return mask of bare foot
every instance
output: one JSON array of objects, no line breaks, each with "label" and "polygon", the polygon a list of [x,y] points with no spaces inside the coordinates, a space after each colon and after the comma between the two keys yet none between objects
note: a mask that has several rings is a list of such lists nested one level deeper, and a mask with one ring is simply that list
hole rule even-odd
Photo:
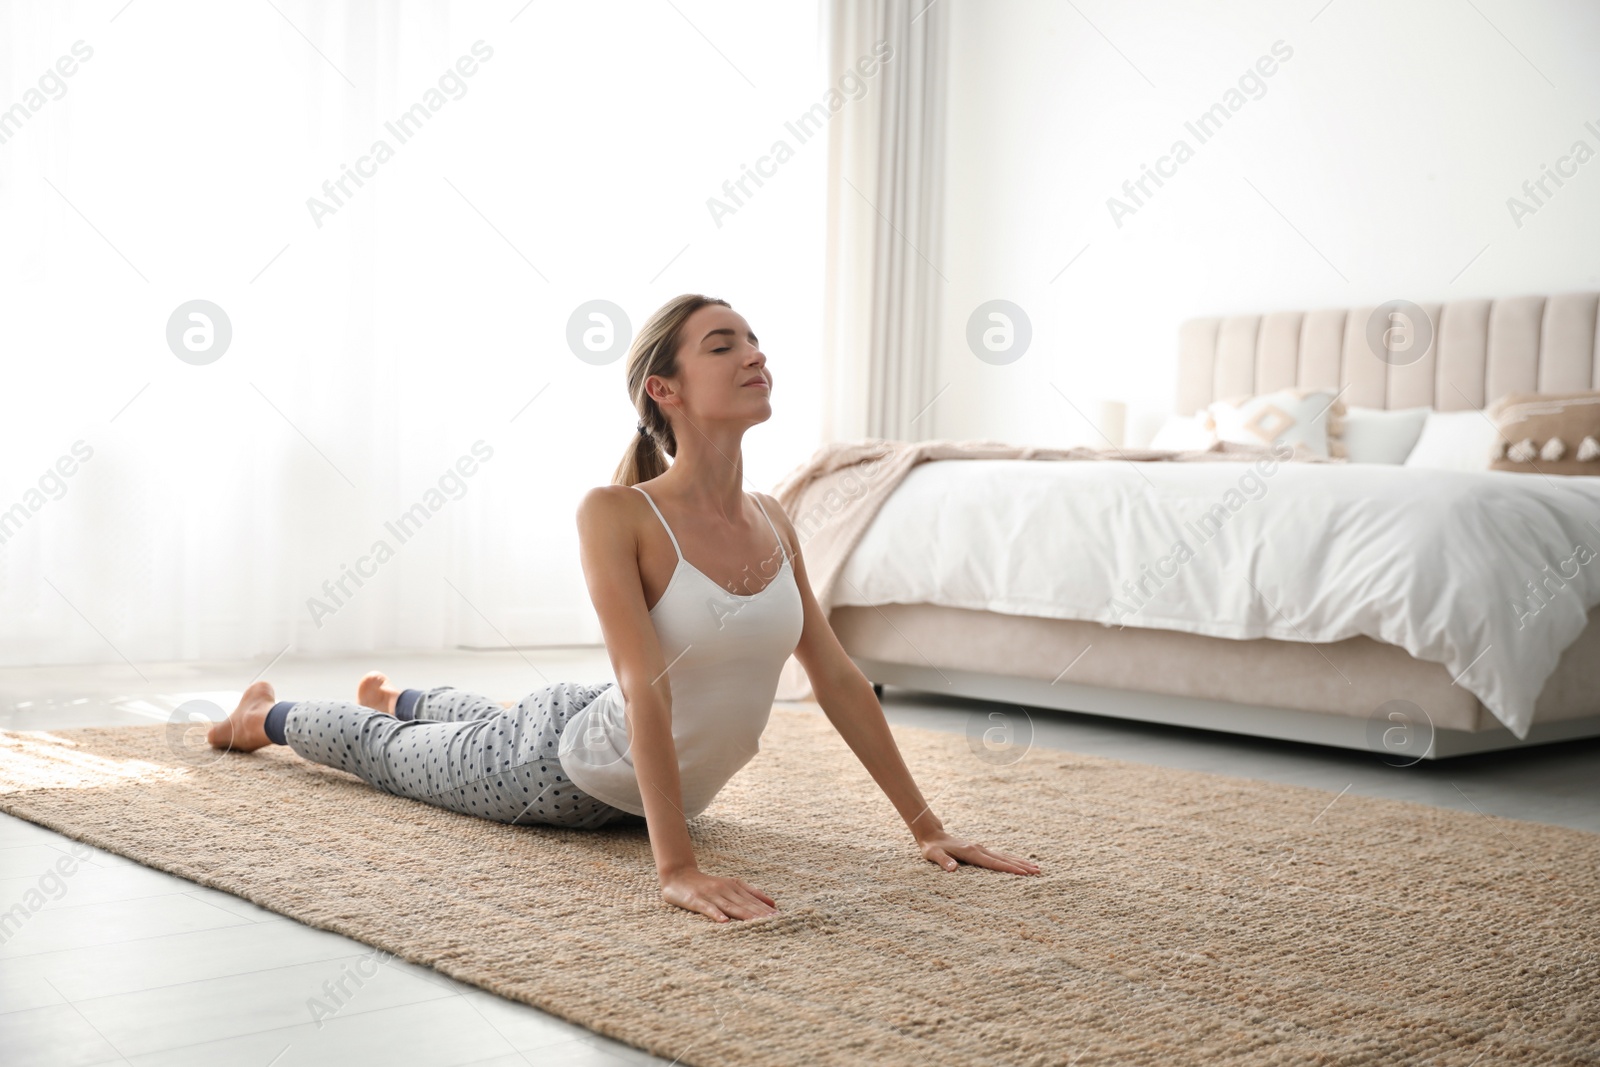
[{"label": "bare foot", "polygon": [[267,681],[258,681],[249,686],[245,691],[238,706],[227,719],[212,726],[207,733],[208,744],[219,749],[241,751],[252,751],[272,743],[265,732],[264,719],[276,701],[274,688]]},{"label": "bare foot", "polygon": [[395,714],[396,704],[401,690],[389,685],[387,676],[380,672],[374,671],[363,676],[358,685],[358,704],[391,715]]}]

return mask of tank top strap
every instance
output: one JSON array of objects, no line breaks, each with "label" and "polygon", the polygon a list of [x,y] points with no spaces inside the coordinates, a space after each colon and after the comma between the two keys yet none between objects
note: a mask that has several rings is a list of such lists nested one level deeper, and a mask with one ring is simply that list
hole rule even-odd
[{"label": "tank top strap", "polygon": [[759,497],[752,494],[768,523],[778,542],[784,561],[788,562],[787,550],[782,538],[766,510]]},{"label": "tank top strap", "polygon": [[657,515],[673,544],[679,560],[683,561],[683,555],[675,536],[659,509],[649,494],[638,485],[631,486],[645,496],[651,507]]}]

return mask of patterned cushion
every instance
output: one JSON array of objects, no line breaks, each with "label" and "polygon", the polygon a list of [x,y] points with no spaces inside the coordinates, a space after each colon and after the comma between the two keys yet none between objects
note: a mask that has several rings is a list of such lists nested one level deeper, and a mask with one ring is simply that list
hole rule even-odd
[{"label": "patterned cushion", "polygon": [[1198,415],[1203,423],[1219,440],[1244,444],[1271,445],[1277,443],[1302,444],[1315,455],[1343,458],[1345,452],[1341,437],[1345,407],[1334,389],[1284,389],[1272,393],[1239,397],[1214,402]]},{"label": "patterned cushion", "polygon": [[1600,475],[1600,391],[1558,394],[1514,393],[1501,398],[1485,411],[1500,434],[1490,469],[1556,475]]}]

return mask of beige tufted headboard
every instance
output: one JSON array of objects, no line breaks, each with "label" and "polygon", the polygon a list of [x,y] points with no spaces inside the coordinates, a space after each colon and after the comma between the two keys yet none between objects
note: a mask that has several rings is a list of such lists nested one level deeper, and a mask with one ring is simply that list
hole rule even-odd
[{"label": "beige tufted headboard", "polygon": [[1600,310],[1600,293],[1584,292],[1549,297],[1535,296],[1423,305],[1433,337],[1424,353],[1394,354],[1387,340],[1379,340],[1380,358],[1369,344],[1368,333],[1404,338],[1404,334],[1385,334],[1389,306],[1189,320],[1181,326],[1176,414],[1191,415],[1215,399],[1292,387],[1350,387],[1341,395],[1346,405],[1374,408],[1432,407],[1441,411],[1482,408],[1505,394],[1518,391],[1567,392],[1600,388],[1600,353],[1597,349],[1597,314]]}]

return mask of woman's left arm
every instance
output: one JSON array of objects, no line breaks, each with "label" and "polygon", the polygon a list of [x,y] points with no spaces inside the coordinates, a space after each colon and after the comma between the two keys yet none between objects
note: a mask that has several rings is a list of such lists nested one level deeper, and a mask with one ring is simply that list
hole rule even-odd
[{"label": "woman's left arm", "polygon": [[825,714],[905,821],[925,858],[946,870],[956,870],[957,861],[1013,873],[1036,874],[1040,868],[1028,859],[998,852],[949,833],[923,797],[904,762],[871,683],[843,649],[812,593],[793,527],[776,500],[765,494],[761,496],[772,514],[780,520],[804,610],[803,632],[794,654],[806,671],[816,698]]}]

